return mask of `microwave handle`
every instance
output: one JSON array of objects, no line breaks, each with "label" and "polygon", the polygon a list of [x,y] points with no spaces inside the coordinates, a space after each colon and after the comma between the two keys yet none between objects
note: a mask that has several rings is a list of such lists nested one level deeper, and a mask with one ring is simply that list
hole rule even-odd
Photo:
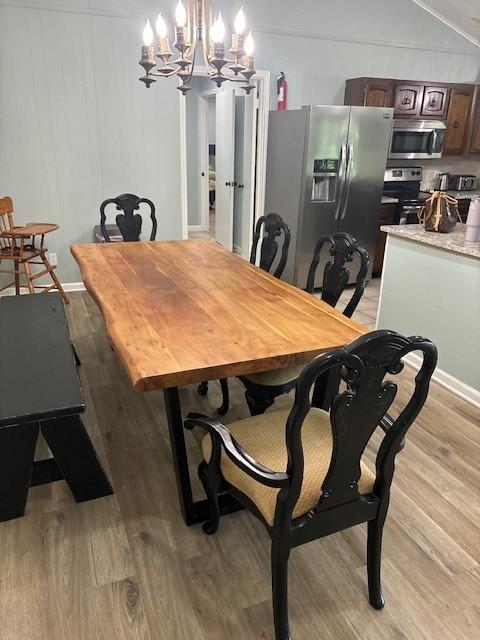
[{"label": "microwave handle", "polygon": [[437,146],[438,130],[434,129],[430,135],[430,140],[429,149],[428,153],[431,155],[434,153]]}]

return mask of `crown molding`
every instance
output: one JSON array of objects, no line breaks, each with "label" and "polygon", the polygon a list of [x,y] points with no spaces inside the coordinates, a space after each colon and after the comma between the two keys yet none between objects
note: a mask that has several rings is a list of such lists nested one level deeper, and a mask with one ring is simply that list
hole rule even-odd
[{"label": "crown molding", "polygon": [[[97,7],[88,6],[77,0],[0,0],[0,6],[67,13],[71,13],[104,17],[111,17],[144,20],[146,13],[145,8],[139,3],[132,0],[124,0],[113,3],[108,0],[96,0]],[[381,40],[301,31],[278,29],[260,25],[255,29],[255,33],[276,37],[285,37],[342,43],[363,46],[368,46],[429,52],[477,57],[480,52],[454,49],[445,47],[390,40]],[[480,49],[480,43],[447,20],[434,12],[420,0],[411,0],[419,6],[430,13],[467,40],[476,47]],[[114,3],[117,7],[113,8]]]},{"label": "crown molding", "polygon": [[97,0],[96,7],[79,2],[75,0],[5,0],[0,0],[0,7],[3,6],[15,8],[26,9],[64,13],[70,13],[103,17],[111,17],[143,20],[145,13],[138,4],[132,0],[116,1],[117,8],[114,8],[112,3],[107,0]]},{"label": "crown molding", "polygon": [[467,40],[475,46],[480,48],[480,41],[466,32],[444,16],[438,12],[431,8],[431,7],[421,0],[412,0],[413,2],[450,28]]}]

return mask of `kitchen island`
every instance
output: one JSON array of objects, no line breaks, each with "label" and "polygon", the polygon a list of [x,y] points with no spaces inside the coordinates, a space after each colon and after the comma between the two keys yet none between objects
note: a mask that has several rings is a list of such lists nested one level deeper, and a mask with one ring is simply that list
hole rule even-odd
[{"label": "kitchen island", "polygon": [[460,395],[480,405],[480,242],[465,242],[465,225],[459,223],[451,233],[443,234],[425,231],[423,225],[392,225],[380,227],[387,235],[387,240],[377,322],[377,328],[392,329],[406,335],[422,335],[434,341],[439,350],[439,361],[435,376],[438,381]]}]

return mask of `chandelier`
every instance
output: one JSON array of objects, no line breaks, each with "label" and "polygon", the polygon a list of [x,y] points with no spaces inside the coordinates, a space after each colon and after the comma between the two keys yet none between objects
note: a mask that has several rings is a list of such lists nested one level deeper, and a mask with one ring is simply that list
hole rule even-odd
[{"label": "chandelier", "polygon": [[[189,85],[195,69],[197,46],[201,46],[204,64],[208,71],[208,76],[219,87],[226,81],[244,83],[242,87],[248,95],[255,85],[250,82],[255,73],[253,52],[254,44],[251,32],[245,37],[246,22],[243,7],[239,10],[234,23],[234,31],[229,52],[232,57],[227,59],[225,52],[225,27],[220,11],[212,24],[209,10],[210,29],[206,29],[206,0],[187,0],[187,10],[181,0],[179,0],[175,13],[176,22],[174,47],[180,54],[173,60],[169,42],[167,25],[160,12],[155,26],[156,36],[148,19],[143,34],[143,42],[141,59],[139,63],[145,70],[145,75],[139,79],[148,87],[159,78],[177,76],[182,80],[178,88],[184,96],[190,89]],[[158,58],[160,62],[155,64],[154,57]]]}]

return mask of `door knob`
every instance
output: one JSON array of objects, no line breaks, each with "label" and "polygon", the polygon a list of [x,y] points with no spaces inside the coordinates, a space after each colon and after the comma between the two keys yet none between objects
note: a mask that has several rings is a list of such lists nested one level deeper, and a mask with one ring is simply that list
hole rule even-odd
[{"label": "door knob", "polygon": [[230,182],[226,182],[225,185],[226,186],[231,186],[231,183]]},{"label": "door knob", "polygon": [[246,185],[242,184],[238,184],[238,188],[240,189],[244,189],[244,186]]}]

